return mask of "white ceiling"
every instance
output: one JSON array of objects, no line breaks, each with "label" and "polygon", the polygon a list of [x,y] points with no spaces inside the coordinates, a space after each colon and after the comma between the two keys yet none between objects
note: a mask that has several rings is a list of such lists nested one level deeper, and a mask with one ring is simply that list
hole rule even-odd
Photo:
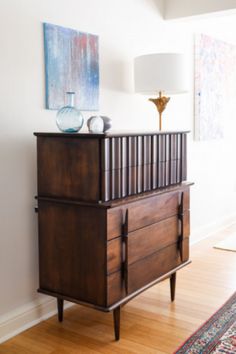
[{"label": "white ceiling", "polygon": [[164,0],[164,10],[163,17],[166,19],[174,19],[192,16],[201,15],[212,13],[225,12],[225,11],[229,12],[236,11],[236,0]]}]

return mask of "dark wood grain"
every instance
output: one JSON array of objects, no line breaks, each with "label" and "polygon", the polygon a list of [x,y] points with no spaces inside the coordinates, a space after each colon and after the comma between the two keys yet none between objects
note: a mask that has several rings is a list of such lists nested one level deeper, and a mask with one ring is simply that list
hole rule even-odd
[{"label": "dark wood grain", "polygon": [[[170,218],[149,226],[145,228],[129,233],[128,242],[129,254],[129,258],[128,262],[131,264],[173,243],[177,243],[179,235],[179,222],[177,216],[175,216]],[[107,250],[108,274],[112,273],[121,269],[122,259],[122,240],[120,237],[108,242]],[[189,237],[189,212],[186,212],[186,216],[184,226],[184,238]],[[183,253],[186,254],[186,251]],[[186,256],[185,259],[186,262]]]},{"label": "dark wood grain", "polygon": [[[132,294],[121,296],[119,300],[115,302],[110,302],[111,298],[107,297],[107,305],[105,306],[94,305],[94,304],[84,301],[78,300],[69,296],[59,294],[54,292],[39,288],[38,291],[40,293],[51,296],[57,298],[61,298],[65,300],[91,308],[105,312],[109,312],[114,310],[116,308],[121,305],[125,305],[129,301],[149,288],[158,283],[170,277],[174,273],[180,270],[191,263],[189,259],[188,261],[182,263],[178,266],[165,274],[157,278],[153,281],[140,288],[132,293]],[[111,286],[112,282],[114,290],[118,283],[116,279],[122,279],[121,272],[117,272],[112,274],[112,275],[108,277],[107,286],[108,290]],[[121,291],[119,289],[118,293]],[[122,285],[122,280],[121,283]],[[114,291],[113,294],[114,296]]]},{"label": "dark wood grain", "polygon": [[[128,205],[129,213],[129,231],[132,231],[157,222],[161,220],[169,217],[178,213],[179,199],[179,192],[176,191],[172,193],[168,193],[143,200],[131,203]],[[123,207],[111,208],[113,209],[108,210],[108,234],[108,239],[111,239],[121,235],[121,227],[123,211]],[[189,210],[189,189],[184,191],[184,210]]]},{"label": "dark wood grain", "polygon": [[106,232],[105,223],[106,217],[104,208],[100,210],[96,208],[49,202],[39,201],[39,256],[40,278],[40,288],[61,294],[70,296],[79,300],[90,302],[101,306],[105,304],[105,287],[106,251],[105,244]]},{"label": "dark wood grain", "polygon": [[161,221],[158,223],[152,224],[146,227],[129,233],[128,241],[129,253],[129,265],[157,251],[170,245],[170,244],[177,243],[179,234],[179,223],[177,215]]},{"label": "dark wood grain", "polygon": [[[160,278],[165,278],[164,275],[167,274],[182,264],[186,264],[189,257],[188,246],[189,248],[189,240],[187,237],[184,242],[185,247],[186,251],[185,256],[186,262],[181,262],[180,256],[177,244],[171,245],[139,261],[130,266],[128,270],[129,272],[128,276],[129,282],[128,291],[129,289],[129,294],[135,293],[139,289],[145,288],[150,283],[154,282]],[[108,286],[107,305],[110,306],[114,304],[118,303],[119,299],[125,299],[126,295],[121,271],[116,272],[108,276],[107,282]]]},{"label": "dark wood grain", "polygon": [[120,338],[120,313],[121,307],[119,306],[113,310],[114,327],[115,339],[117,342]]},{"label": "dark wood grain", "polygon": [[187,132],[131,134],[57,134],[37,133],[38,155],[38,191],[37,202],[39,241],[39,291],[57,298],[59,322],[63,320],[63,301],[67,300],[104,311],[113,311],[115,336],[117,341],[120,336],[120,305],[166,277],[170,278],[172,302],[175,294],[176,271],[189,263],[189,238],[190,230],[189,197],[189,183],[182,183],[187,174],[187,147],[186,142]]},{"label": "dark wood grain", "polygon": [[[178,242],[179,232],[180,232],[179,225],[179,220],[177,215],[176,215],[159,222],[129,233],[128,240],[129,258],[128,263],[131,264],[171,244]],[[122,259],[122,238],[120,237],[108,242],[107,249],[108,274],[121,269]],[[189,237],[189,213],[190,212],[186,211],[186,215],[184,219],[184,238]]]},{"label": "dark wood grain", "polygon": [[[128,273],[129,284],[128,285],[128,292],[131,293],[139,288],[140,288],[176,267],[182,263],[180,257],[178,249],[177,244],[174,244],[164,248],[157,252],[129,266]],[[187,247],[189,243],[189,239],[187,237],[184,241],[184,243]],[[186,252],[185,257],[187,261],[188,255]]]},{"label": "dark wood grain", "polygon": [[176,272],[172,274],[170,278],[170,287],[171,301],[173,302],[175,299],[176,282]]},{"label": "dark wood grain", "polygon": [[99,142],[95,139],[76,139],[58,138],[38,137],[38,145],[37,149],[38,153],[38,195],[54,197],[58,196],[73,199],[91,201],[98,201],[100,198],[100,188],[99,153]]},{"label": "dark wood grain", "polygon": [[64,198],[68,198],[76,200],[97,202],[113,200],[179,183],[186,180],[186,139],[187,135],[184,131],[177,133],[153,134],[132,134],[128,136],[96,134],[56,134],[36,133],[38,144],[38,195],[54,197],[59,195]]},{"label": "dark wood grain", "polygon": [[64,300],[61,298],[57,298],[57,302],[58,316],[58,321],[61,322],[63,321],[63,312]]},{"label": "dark wood grain", "polygon": [[126,293],[125,289],[124,280],[122,275],[122,271],[118,271],[113,273],[107,277],[107,304],[108,308],[109,306],[117,303],[122,299],[126,297]]}]

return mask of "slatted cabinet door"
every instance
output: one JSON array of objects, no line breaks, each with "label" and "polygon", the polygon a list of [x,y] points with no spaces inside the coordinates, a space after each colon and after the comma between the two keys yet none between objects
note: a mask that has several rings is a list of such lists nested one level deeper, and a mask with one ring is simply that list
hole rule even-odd
[{"label": "slatted cabinet door", "polygon": [[136,136],[125,136],[121,137],[117,136],[106,137],[102,141],[102,200],[106,201],[137,194],[180,183],[186,179],[186,132],[177,132],[173,133],[153,134],[150,135],[140,134]]}]

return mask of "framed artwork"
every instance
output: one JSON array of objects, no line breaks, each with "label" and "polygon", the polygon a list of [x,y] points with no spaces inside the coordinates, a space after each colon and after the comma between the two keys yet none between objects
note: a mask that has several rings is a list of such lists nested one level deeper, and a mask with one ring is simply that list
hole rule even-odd
[{"label": "framed artwork", "polygon": [[206,35],[201,34],[196,36],[195,41],[195,140],[205,140],[222,139],[224,135],[224,122],[232,107],[233,99],[235,102],[236,56],[236,47],[220,40],[215,39]]},{"label": "framed artwork", "polygon": [[45,66],[46,86],[46,109],[58,109],[65,105],[65,100],[66,92],[75,92],[75,105],[79,110],[94,111],[99,109],[99,65],[98,42],[98,36],[59,26],[47,23],[43,23],[44,35]]}]

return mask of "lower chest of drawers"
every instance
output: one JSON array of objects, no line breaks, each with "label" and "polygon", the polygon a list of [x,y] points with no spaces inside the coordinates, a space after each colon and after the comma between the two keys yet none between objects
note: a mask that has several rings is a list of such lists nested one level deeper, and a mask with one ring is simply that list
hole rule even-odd
[{"label": "lower chest of drawers", "polygon": [[123,300],[152,283],[186,262],[189,257],[189,187],[178,187],[173,190],[143,198],[137,198],[132,201],[93,206],[72,202],[39,198],[38,202],[39,220],[39,249],[40,291],[62,296],[77,302],[83,302],[106,309]]}]

